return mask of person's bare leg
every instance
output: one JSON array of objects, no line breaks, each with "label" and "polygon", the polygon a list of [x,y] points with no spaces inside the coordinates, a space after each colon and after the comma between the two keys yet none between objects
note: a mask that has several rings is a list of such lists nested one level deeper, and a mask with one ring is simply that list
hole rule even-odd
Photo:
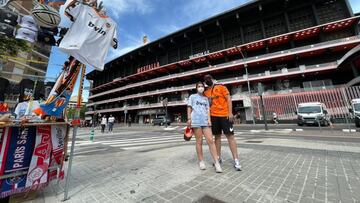
[{"label": "person's bare leg", "polygon": [[234,135],[228,135],[226,136],[228,141],[229,145],[233,158],[233,160],[234,160],[238,159],[238,155],[237,146],[236,140]]},{"label": "person's bare leg", "polygon": [[193,128],[193,130],[196,140],[196,150],[199,163],[201,161],[203,161],[203,155],[202,146],[203,140],[202,142],[203,138],[203,133],[201,128]]},{"label": "person's bare leg", "polygon": [[203,133],[205,137],[207,143],[209,147],[209,149],[214,161],[214,163],[217,163],[218,159],[217,149],[213,140],[213,137],[211,129],[207,127],[203,129]]},{"label": "person's bare leg", "polygon": [[215,135],[215,144],[217,152],[218,157],[220,158],[221,156],[221,135]]}]

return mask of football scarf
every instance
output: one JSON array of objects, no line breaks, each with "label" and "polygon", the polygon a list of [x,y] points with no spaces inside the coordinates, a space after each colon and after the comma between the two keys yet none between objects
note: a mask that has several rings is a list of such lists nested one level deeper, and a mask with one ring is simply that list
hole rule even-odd
[{"label": "football scarf", "polygon": [[[28,127],[24,128],[16,127],[5,127],[4,142],[1,151],[2,157],[1,170],[1,175],[10,175],[17,172],[22,171],[26,171],[29,167],[31,158],[33,151],[33,147],[35,139],[36,127]],[[0,197],[4,197],[7,196],[24,191],[26,182],[26,175],[22,175],[5,179],[1,183],[0,191],[1,193]]]},{"label": "football scarf", "polygon": [[53,125],[51,128],[51,139],[53,148],[51,156],[50,164],[50,168],[55,167],[59,168],[57,169],[50,169],[49,172],[49,178],[48,176],[49,181],[53,180],[57,178],[63,179],[64,170],[63,165],[64,145],[64,141],[67,131],[67,126],[61,125]]},{"label": "football scarf", "polygon": [[45,126],[38,126],[37,129],[36,139],[35,146],[30,165],[27,176],[26,187],[30,187],[32,189],[40,187],[44,184],[46,184],[48,180],[48,171],[50,159],[50,155],[52,147],[51,138],[51,128],[50,124]]},{"label": "football scarf", "polygon": [[64,110],[68,104],[76,82],[78,76],[80,71],[79,61],[78,61],[73,58],[71,56],[69,62],[65,62],[63,71],[57,80],[47,99],[44,103],[40,105],[40,108],[34,110],[33,112],[38,115],[43,116],[52,116],[58,118],[62,118],[63,109]]}]

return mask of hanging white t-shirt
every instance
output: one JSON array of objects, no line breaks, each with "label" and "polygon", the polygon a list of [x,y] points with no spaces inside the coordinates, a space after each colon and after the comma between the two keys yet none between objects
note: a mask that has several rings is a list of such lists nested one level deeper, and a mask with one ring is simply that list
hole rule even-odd
[{"label": "hanging white t-shirt", "polygon": [[91,66],[100,71],[104,69],[105,60],[110,46],[114,45],[116,41],[116,30],[117,24],[110,18],[105,16],[101,16],[95,9],[87,5],[74,1],[68,5],[65,12],[74,22],[64,37],[59,46],[60,50],[73,56],[83,64]]}]

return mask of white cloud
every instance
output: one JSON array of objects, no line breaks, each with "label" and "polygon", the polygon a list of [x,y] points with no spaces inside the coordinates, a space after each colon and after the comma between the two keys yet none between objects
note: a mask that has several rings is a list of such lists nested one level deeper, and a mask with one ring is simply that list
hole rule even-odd
[{"label": "white cloud", "polygon": [[165,25],[161,25],[157,26],[157,30],[162,34],[165,34],[166,35],[174,32],[180,30],[178,29],[182,29],[176,25],[172,24],[167,24]]},{"label": "white cloud", "polygon": [[103,2],[107,10],[111,12],[113,18],[119,18],[122,14],[135,12],[141,15],[147,14],[153,12],[154,8],[150,2],[151,1],[141,0],[103,0]]},{"label": "white cloud", "polygon": [[220,0],[222,1],[216,0],[190,0],[182,9],[185,14],[187,14],[187,18],[188,17],[192,19],[196,18],[195,21],[197,21],[201,19],[207,18],[229,9],[233,8],[247,2],[252,1],[250,0]]}]

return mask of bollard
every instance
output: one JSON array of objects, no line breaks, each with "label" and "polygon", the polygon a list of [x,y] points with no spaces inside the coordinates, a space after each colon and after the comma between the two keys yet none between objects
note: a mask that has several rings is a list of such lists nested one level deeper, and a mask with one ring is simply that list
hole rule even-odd
[{"label": "bollard", "polygon": [[92,129],[90,133],[90,141],[94,141],[94,129]]}]

